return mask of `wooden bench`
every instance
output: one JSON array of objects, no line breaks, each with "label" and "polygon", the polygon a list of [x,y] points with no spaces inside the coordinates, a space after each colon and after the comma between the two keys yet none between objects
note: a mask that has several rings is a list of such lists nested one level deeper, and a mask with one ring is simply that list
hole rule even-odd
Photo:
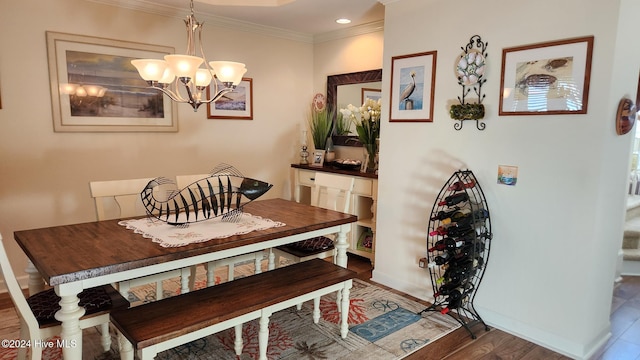
[{"label": "wooden bench", "polygon": [[259,319],[259,344],[260,360],[266,360],[269,318],[271,314],[305,301],[314,300],[313,318],[316,324],[320,319],[319,302],[321,296],[338,291],[339,308],[341,313],[341,337],[346,338],[348,332],[349,294],[355,272],[320,259],[315,259],[299,263],[176,296],[130,308],[112,312],[111,321],[119,332],[121,359],[133,359],[133,348],[137,351],[141,359],[151,359],[161,352],[232,327],[236,330],[235,352],[239,356],[242,350],[242,339],[241,332],[242,324],[255,319]]}]

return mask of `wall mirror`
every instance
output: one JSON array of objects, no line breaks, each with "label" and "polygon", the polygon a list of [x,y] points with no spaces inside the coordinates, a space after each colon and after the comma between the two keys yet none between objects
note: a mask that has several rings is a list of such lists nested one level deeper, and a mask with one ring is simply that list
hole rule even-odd
[{"label": "wall mirror", "polygon": [[[382,69],[373,70],[333,75],[327,76],[327,105],[337,111],[342,107],[346,107],[349,103],[358,106],[362,105],[362,92],[381,88],[382,74]],[[355,126],[352,129],[352,135],[347,138],[341,137],[339,138],[333,137],[334,145],[347,146],[361,146],[355,135]]]}]

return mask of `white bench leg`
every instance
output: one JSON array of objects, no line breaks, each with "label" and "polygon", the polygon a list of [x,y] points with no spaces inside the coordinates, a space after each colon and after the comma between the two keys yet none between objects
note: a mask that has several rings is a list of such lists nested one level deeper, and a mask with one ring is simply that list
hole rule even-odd
[{"label": "white bench leg", "polygon": [[234,348],[235,352],[238,357],[241,355],[243,347],[242,328],[243,324],[240,324],[235,326],[235,337]]},{"label": "white bench leg", "polygon": [[341,299],[341,303],[342,307],[341,312],[341,336],[343,339],[347,337],[348,333],[348,322],[350,302],[349,295],[350,297],[350,289],[352,285],[351,281],[345,283],[344,289],[342,290]]},{"label": "white bench leg", "polygon": [[133,360],[134,358],[134,354],[132,345],[119,331],[118,333],[118,339],[119,345],[120,359],[123,360]]},{"label": "white bench leg", "polygon": [[104,352],[109,352],[111,347],[111,338],[109,330],[109,323],[102,323],[101,325],[100,323],[101,339],[101,343]]},{"label": "white bench leg", "polygon": [[320,317],[320,310],[319,306],[320,302],[320,297],[317,297],[313,299],[314,306],[313,313],[313,320],[315,324],[318,324]]},{"label": "white bench leg", "polygon": [[259,360],[267,360],[267,350],[269,334],[269,330],[268,328],[269,322],[269,318],[271,314],[270,312],[263,310],[262,315],[259,321]]}]

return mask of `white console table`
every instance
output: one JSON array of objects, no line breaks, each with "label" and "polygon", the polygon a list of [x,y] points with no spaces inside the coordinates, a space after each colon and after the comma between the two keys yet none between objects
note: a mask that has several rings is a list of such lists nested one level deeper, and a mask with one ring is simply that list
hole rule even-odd
[{"label": "white console table", "polygon": [[319,171],[332,173],[340,176],[355,177],[355,182],[351,200],[350,213],[358,216],[358,222],[351,224],[352,228],[346,238],[349,245],[348,252],[370,259],[372,265],[375,259],[376,215],[378,182],[376,173],[362,173],[356,170],[346,170],[336,169],[329,166],[317,167],[307,165],[291,164],[291,179],[293,199],[297,202],[310,204],[310,190],[314,185],[315,174]]}]

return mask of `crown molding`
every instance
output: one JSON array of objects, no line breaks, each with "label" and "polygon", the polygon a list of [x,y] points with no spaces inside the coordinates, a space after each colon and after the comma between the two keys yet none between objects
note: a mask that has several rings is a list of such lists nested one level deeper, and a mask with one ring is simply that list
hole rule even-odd
[{"label": "crown molding", "polygon": [[370,33],[379,32],[384,30],[384,21],[378,21],[369,23],[338,30],[315,35],[313,38],[314,43],[318,43],[323,42],[361,35]]},{"label": "crown molding", "polygon": [[[196,15],[200,20],[218,27],[253,33],[307,43],[315,43],[322,42],[361,35],[376,32],[383,31],[384,27],[384,21],[379,21],[315,35],[266,26],[225,17],[217,16],[211,13],[204,11],[198,11]],[[153,1],[149,0],[85,0],[91,2],[159,15],[169,17],[183,19],[187,14],[184,8],[158,4]],[[397,0],[377,0],[381,3],[399,1]]]},{"label": "crown molding", "polygon": [[[272,27],[242,21],[230,18],[218,16],[204,11],[198,11],[196,15],[200,21],[220,27],[240,31],[255,33],[302,42],[313,43],[314,39],[313,35]],[[144,0],[85,0],[91,2],[133,10],[163,16],[182,19],[187,15],[186,9],[171,6],[158,4],[152,1]]]},{"label": "crown molding", "polygon": [[386,6],[388,4],[398,2],[401,0],[378,0],[378,2],[379,2]]}]

